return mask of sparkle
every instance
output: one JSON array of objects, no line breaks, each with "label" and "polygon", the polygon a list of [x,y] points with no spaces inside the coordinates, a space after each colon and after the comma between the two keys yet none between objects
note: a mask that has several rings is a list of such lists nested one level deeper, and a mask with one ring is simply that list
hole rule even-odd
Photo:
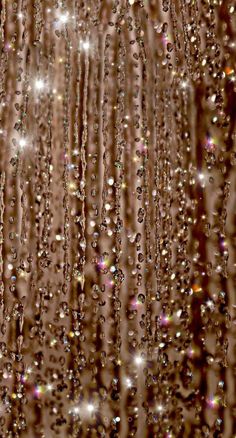
[{"label": "sparkle", "polygon": [[83,284],[84,280],[84,276],[80,274],[78,274],[77,279],[78,283]]},{"label": "sparkle", "polygon": [[215,305],[213,301],[209,299],[206,303],[207,306],[211,311],[214,310]]},{"label": "sparkle", "polygon": [[21,382],[21,383],[25,383],[28,379],[28,375],[26,373],[21,375],[21,380],[20,378]]},{"label": "sparkle", "polygon": [[114,178],[112,177],[111,177],[108,179],[108,183],[111,187],[114,183]]},{"label": "sparkle", "polygon": [[219,240],[219,245],[221,250],[223,251],[227,249],[228,243],[224,237],[220,237]]},{"label": "sparkle", "polygon": [[21,138],[19,141],[19,145],[21,149],[22,148],[23,149],[27,144],[27,142],[25,138]]},{"label": "sparkle", "polygon": [[164,46],[166,46],[169,42],[170,44],[171,38],[169,34],[163,34],[162,37],[162,41]]},{"label": "sparkle", "polygon": [[69,18],[69,13],[67,12],[63,12],[65,13],[61,13],[58,17],[60,23],[65,24],[68,22]]},{"label": "sparkle", "polygon": [[39,90],[40,91],[44,89],[45,85],[44,81],[41,79],[36,79],[35,82],[35,86],[36,90]]},{"label": "sparkle", "polygon": [[68,186],[70,191],[74,191],[76,188],[76,183],[73,181],[71,181]]},{"label": "sparkle", "polygon": [[57,341],[55,338],[50,341],[50,346],[52,347],[56,345]]},{"label": "sparkle", "polygon": [[142,356],[141,355],[137,355],[134,360],[136,365],[138,365],[138,366],[142,364],[144,361]]},{"label": "sparkle", "polygon": [[219,407],[219,403],[220,401],[219,397],[215,396],[212,396],[208,398],[207,401],[208,406],[212,409],[217,409]]},{"label": "sparkle", "polygon": [[193,358],[195,353],[194,349],[191,347],[190,348],[189,347],[187,351],[187,355],[189,358]]},{"label": "sparkle", "polygon": [[81,48],[86,51],[89,50],[90,46],[90,45],[89,41],[81,41]]},{"label": "sparkle", "polygon": [[170,323],[172,319],[173,318],[169,315],[161,314],[160,317],[160,324],[164,326],[168,326]]},{"label": "sparkle", "polygon": [[216,148],[217,142],[217,140],[209,135],[207,135],[205,140],[204,145],[205,149],[210,150],[208,151],[212,151]]},{"label": "sparkle", "polygon": [[80,411],[79,407],[78,406],[74,406],[73,408],[69,410],[69,414],[76,415],[78,415]]},{"label": "sparkle", "polygon": [[41,385],[36,385],[34,389],[34,394],[36,398],[38,398],[43,394],[44,390],[43,386]]},{"label": "sparkle", "polygon": [[87,405],[87,411],[90,413],[94,412],[95,408],[94,405],[92,405],[91,403]]},{"label": "sparkle", "polygon": [[125,385],[126,383],[127,388],[131,388],[132,386],[132,382],[130,378],[126,378],[125,381]]},{"label": "sparkle", "polygon": [[109,259],[108,261],[107,257],[101,257],[98,263],[98,268],[102,270],[103,270],[109,267]]},{"label": "sparkle", "polygon": [[187,89],[189,84],[188,84],[187,80],[182,80],[180,83],[180,87],[183,89]]},{"label": "sparkle", "polygon": [[133,299],[132,297],[131,304],[131,305],[133,309],[137,309],[142,303],[138,298],[134,297]]}]

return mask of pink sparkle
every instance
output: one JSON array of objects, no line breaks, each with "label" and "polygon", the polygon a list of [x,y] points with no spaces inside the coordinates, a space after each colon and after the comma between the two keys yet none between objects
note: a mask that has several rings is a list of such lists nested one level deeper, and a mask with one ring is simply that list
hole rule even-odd
[{"label": "pink sparkle", "polygon": [[219,399],[215,396],[211,396],[207,401],[208,406],[212,409],[217,409],[219,405]]},{"label": "pink sparkle", "polygon": [[160,317],[160,324],[164,326],[168,326],[170,324],[171,320],[171,316],[163,314],[161,314]]},{"label": "pink sparkle", "polygon": [[215,141],[211,136],[207,135],[205,142],[205,148],[210,151],[213,151],[216,147]]}]

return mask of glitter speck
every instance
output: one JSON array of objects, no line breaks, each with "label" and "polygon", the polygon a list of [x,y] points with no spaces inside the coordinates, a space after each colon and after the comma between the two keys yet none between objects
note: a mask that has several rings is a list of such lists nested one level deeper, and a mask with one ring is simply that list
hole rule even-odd
[{"label": "glitter speck", "polygon": [[172,319],[170,315],[161,314],[160,317],[160,324],[164,326],[168,326],[170,324],[171,320]]},{"label": "glitter speck", "polygon": [[141,365],[143,363],[143,359],[141,355],[137,355],[134,360],[136,365]]},{"label": "glitter speck", "polygon": [[81,48],[85,50],[85,51],[89,50],[90,46],[90,45],[89,41],[82,41],[81,44]]},{"label": "glitter speck", "polygon": [[69,14],[70,13],[66,12],[59,15],[59,20],[62,24],[66,24],[68,22],[69,18]]},{"label": "glitter speck", "polygon": [[94,407],[92,404],[88,404],[87,407],[88,412],[90,413],[94,412],[95,408]]},{"label": "glitter speck", "polygon": [[76,406],[72,408],[69,413],[71,414],[78,415],[80,411],[79,407],[77,406]]},{"label": "glitter speck", "polygon": [[188,85],[188,82],[186,80],[182,80],[180,84],[180,87],[183,89],[187,89]]},{"label": "glitter speck", "polygon": [[27,142],[25,138],[21,138],[19,141],[19,145],[22,149],[23,148],[27,145]]},{"label": "glitter speck", "polygon": [[132,382],[130,378],[126,378],[125,382],[127,387],[127,388],[131,388],[132,386]]},{"label": "glitter speck", "polygon": [[210,408],[213,409],[217,409],[219,406],[219,401],[220,401],[218,397],[216,396],[211,396],[208,400],[207,398],[207,403]]},{"label": "glitter speck", "polygon": [[35,82],[35,86],[36,90],[40,90],[44,89],[45,85],[44,81],[41,79],[36,79]]}]

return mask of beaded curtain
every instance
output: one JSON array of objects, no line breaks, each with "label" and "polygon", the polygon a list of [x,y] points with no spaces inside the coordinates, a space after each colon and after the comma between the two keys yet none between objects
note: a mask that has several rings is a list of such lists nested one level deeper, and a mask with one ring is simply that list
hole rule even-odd
[{"label": "beaded curtain", "polygon": [[235,211],[236,167],[235,101],[236,3],[231,0],[0,0],[0,380],[0,437],[5,438],[103,437],[172,438],[236,438],[236,301],[235,297],[236,247]]}]

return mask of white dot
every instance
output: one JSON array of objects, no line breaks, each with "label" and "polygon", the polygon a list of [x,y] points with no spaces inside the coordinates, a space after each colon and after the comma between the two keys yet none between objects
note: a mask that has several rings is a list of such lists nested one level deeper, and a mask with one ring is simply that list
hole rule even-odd
[{"label": "white dot", "polygon": [[35,83],[35,87],[37,90],[41,90],[43,89],[45,85],[43,80],[41,79],[36,79]]},{"label": "white dot", "polygon": [[88,404],[87,406],[87,410],[91,413],[94,411],[94,406],[92,404]]},{"label": "white dot", "polygon": [[213,94],[211,97],[212,102],[215,102],[216,96],[216,94]]},{"label": "white dot", "polygon": [[111,187],[114,183],[114,178],[112,177],[111,177],[108,179],[108,183]]},{"label": "white dot", "polygon": [[19,144],[21,148],[24,148],[25,147],[27,143],[25,138],[21,138],[19,141]]},{"label": "white dot", "polygon": [[126,384],[129,389],[132,385],[132,383],[130,379],[130,378],[127,378],[126,380]]},{"label": "white dot", "polygon": [[68,22],[69,16],[68,12],[65,13],[61,14],[60,13],[59,20],[60,22],[64,24],[66,24]]},{"label": "white dot", "polygon": [[82,41],[81,44],[81,46],[84,50],[88,50],[90,48],[90,44],[89,41]]},{"label": "white dot", "polygon": [[183,81],[185,80],[181,81],[181,85],[180,83],[181,87],[181,88],[185,89],[189,86],[188,85],[187,81]]},{"label": "white dot", "polygon": [[136,356],[135,358],[135,362],[137,365],[141,365],[143,362],[143,358],[140,356]]}]

